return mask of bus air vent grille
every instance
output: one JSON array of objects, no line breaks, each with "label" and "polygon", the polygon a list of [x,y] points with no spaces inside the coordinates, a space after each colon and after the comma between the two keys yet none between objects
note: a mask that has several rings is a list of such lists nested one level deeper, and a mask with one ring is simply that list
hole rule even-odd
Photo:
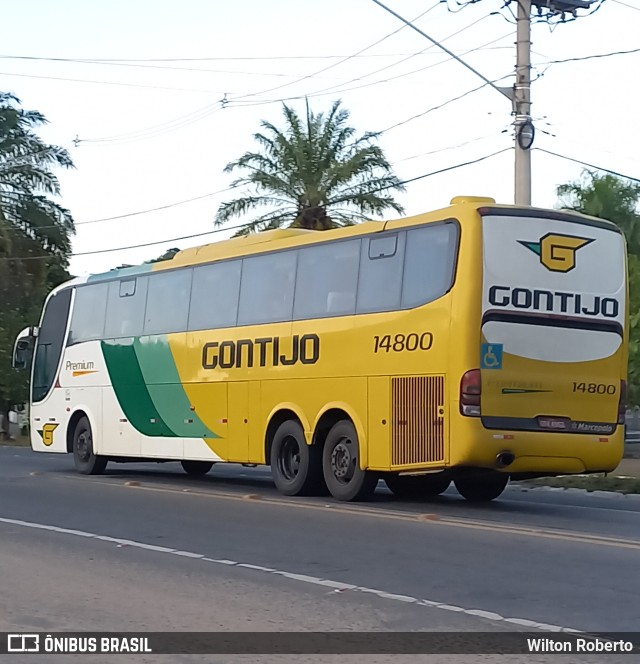
[{"label": "bus air vent grille", "polygon": [[404,377],[392,377],[392,465],[399,466],[444,461],[444,376],[434,376]]}]

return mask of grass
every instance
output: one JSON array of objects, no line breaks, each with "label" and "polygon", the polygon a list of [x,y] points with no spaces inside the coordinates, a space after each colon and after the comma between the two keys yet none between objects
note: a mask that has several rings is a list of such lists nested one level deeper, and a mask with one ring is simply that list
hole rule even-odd
[{"label": "grass", "polygon": [[572,476],[563,476],[533,479],[520,482],[522,486],[545,486],[565,488],[565,489],[572,488],[584,489],[588,491],[605,491],[616,492],[624,494],[640,494],[640,478],[632,477],[623,477],[607,475],[574,475]]}]

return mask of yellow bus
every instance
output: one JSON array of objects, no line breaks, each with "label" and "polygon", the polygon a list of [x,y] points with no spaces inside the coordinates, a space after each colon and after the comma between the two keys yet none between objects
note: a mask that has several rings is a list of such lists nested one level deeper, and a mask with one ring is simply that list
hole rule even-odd
[{"label": "yellow bus", "polygon": [[109,461],[178,461],[189,475],[204,475],[216,463],[269,464],[276,487],[286,496],[329,491],[337,500],[365,500],[382,479],[395,495],[439,495],[452,483],[465,499],[482,502],[499,497],[509,479],[614,470],[622,458],[628,334],[626,248],[623,235],[613,223],[568,212],[498,205],[491,198],[457,197],[448,208],[412,217],[327,231],[275,230],[180,251],[172,260],[80,278],[58,287],[47,299],[39,327],[26,328],[15,341],[14,366],[31,366],[31,444],[34,451],[72,453],[79,473],[101,474]]}]

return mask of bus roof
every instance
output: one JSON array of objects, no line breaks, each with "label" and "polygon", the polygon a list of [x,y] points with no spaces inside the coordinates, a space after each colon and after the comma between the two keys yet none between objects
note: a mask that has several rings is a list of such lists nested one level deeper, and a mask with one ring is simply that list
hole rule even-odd
[{"label": "bus roof", "polygon": [[[189,248],[180,251],[171,259],[159,262],[119,268],[84,278],[76,279],[63,285],[67,286],[87,281],[91,282],[115,279],[189,265],[195,265],[233,257],[261,253],[267,250],[283,249],[308,244],[352,237],[425,223],[456,219],[462,223],[471,216],[477,218],[477,211],[501,210],[532,214],[538,213],[548,215],[551,211],[543,208],[523,207],[496,203],[494,199],[486,197],[460,196],[452,198],[450,206],[422,214],[385,221],[367,221],[352,226],[323,231],[290,228],[267,231],[229,239]],[[586,223],[595,222],[600,226],[605,225],[613,230],[618,228],[616,224],[568,210],[553,210],[554,215],[577,217]]]},{"label": "bus roof", "polygon": [[[267,231],[216,242],[183,250],[177,253],[172,260],[167,262],[172,266],[194,264],[213,261],[220,259],[260,253],[268,249],[282,249],[300,245],[358,236],[424,223],[442,221],[461,216],[461,208],[465,208],[469,211],[476,210],[480,205],[495,204],[494,199],[475,197],[458,197],[452,200],[452,205],[446,208],[412,216],[384,221],[368,221],[349,226],[323,231],[290,228]],[[267,242],[270,246],[266,247]]]}]

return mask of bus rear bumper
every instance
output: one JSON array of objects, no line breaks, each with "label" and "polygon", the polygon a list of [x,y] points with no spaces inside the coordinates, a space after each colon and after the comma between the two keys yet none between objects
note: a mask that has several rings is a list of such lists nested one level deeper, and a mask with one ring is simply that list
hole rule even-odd
[{"label": "bus rear bumper", "polygon": [[624,427],[618,426],[615,432],[608,436],[522,431],[499,431],[485,429],[478,420],[462,422],[456,444],[450,447],[449,467],[459,466],[495,469],[515,476],[577,474],[613,471],[619,465],[624,453]]}]

